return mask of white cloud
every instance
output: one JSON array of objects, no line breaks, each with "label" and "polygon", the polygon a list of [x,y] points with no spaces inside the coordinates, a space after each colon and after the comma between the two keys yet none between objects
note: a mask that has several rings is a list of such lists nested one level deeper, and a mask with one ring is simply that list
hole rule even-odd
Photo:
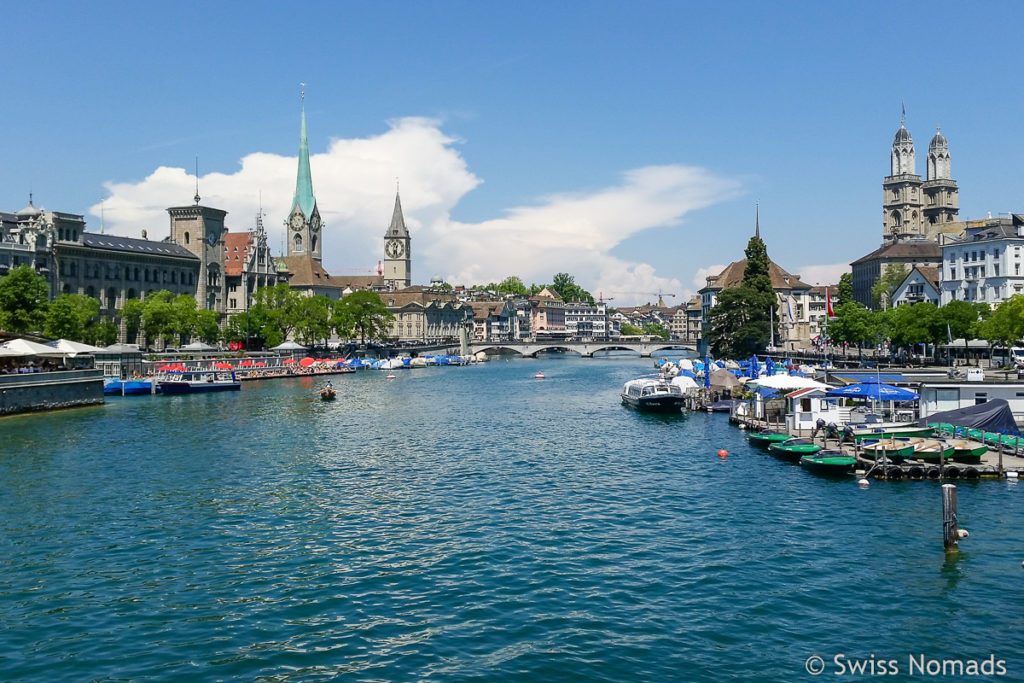
[{"label": "white cloud", "polygon": [[707,278],[711,276],[716,276],[722,273],[728,264],[718,264],[698,269],[695,274],[693,280],[694,291],[698,291],[707,285]]},{"label": "white cloud", "polygon": [[816,285],[834,285],[838,283],[841,275],[850,272],[851,269],[849,263],[807,265],[794,269],[792,272],[799,275],[800,279],[807,284]]},{"label": "white cloud", "polygon": [[[403,211],[413,239],[413,281],[423,283],[435,274],[454,284],[482,284],[516,274],[526,282],[547,282],[555,272],[567,272],[594,294],[615,295],[620,305],[649,301],[657,291],[678,294],[665,303],[681,303],[690,292],[677,278],[658,273],[647,263],[625,260],[609,255],[617,244],[648,228],[678,224],[685,214],[735,195],[740,187],[736,181],[717,177],[700,168],[677,165],[651,166],[625,171],[619,183],[593,192],[555,194],[541,199],[536,205],[507,208],[503,216],[477,223],[458,222],[450,217],[459,200],[482,181],[471,172],[456,147],[458,140],[442,132],[438,121],[421,118],[405,118],[390,122],[389,130],[378,136],[361,139],[333,139],[326,152],[310,155],[314,191],[324,222],[324,264],[331,273],[371,271],[382,257],[383,235],[391,219],[396,178],[400,179]],[[275,253],[280,249],[283,220],[290,208],[295,182],[296,158],[254,152],[244,157],[236,173],[209,173],[198,180],[202,204],[228,210],[228,229],[239,231],[251,229],[261,200]],[[107,182],[110,197],[104,203],[106,229],[119,234],[138,236],[144,228],[152,240],[168,235],[166,207],[191,204],[196,178],[181,168],[160,167],[140,182]],[[98,218],[101,208],[98,204],[89,211]]]}]

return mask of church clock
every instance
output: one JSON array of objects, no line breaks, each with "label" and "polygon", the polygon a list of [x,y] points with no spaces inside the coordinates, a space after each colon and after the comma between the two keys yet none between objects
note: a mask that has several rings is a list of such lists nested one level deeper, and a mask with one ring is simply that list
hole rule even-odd
[{"label": "church clock", "polygon": [[398,258],[402,256],[403,250],[403,244],[398,240],[391,239],[387,243],[385,249],[385,254],[390,258]]}]

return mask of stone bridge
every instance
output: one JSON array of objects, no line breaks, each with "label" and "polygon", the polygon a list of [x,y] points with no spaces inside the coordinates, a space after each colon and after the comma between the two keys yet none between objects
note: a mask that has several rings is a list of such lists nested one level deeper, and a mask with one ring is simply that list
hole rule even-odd
[{"label": "stone bridge", "polygon": [[546,351],[566,351],[578,354],[583,357],[592,357],[596,352],[611,351],[628,351],[637,353],[642,357],[651,357],[660,351],[696,351],[695,346],[683,344],[677,341],[580,341],[552,340],[539,342],[519,342],[515,341],[497,342],[472,342],[469,346],[471,353],[484,352],[492,354],[503,353],[517,353],[523,356],[535,357],[538,353]]}]

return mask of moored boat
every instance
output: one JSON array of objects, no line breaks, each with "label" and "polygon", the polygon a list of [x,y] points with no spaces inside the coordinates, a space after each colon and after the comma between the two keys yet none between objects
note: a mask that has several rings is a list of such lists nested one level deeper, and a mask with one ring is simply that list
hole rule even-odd
[{"label": "moored boat", "polygon": [[851,425],[853,436],[858,442],[864,439],[887,439],[897,437],[928,437],[932,435],[935,427],[927,426],[919,426],[915,423],[869,423],[858,425]]},{"label": "moored boat", "polygon": [[684,406],[685,396],[680,387],[662,378],[640,378],[627,381],[623,387],[620,397],[623,404],[638,410],[661,412],[677,412]]},{"label": "moored boat", "polygon": [[954,449],[952,459],[958,462],[965,463],[979,463],[982,456],[990,450],[986,444],[970,440],[957,440],[950,442]]},{"label": "moored boat", "polygon": [[901,463],[905,458],[912,457],[915,448],[913,443],[906,439],[891,439],[866,439],[862,441],[862,456],[869,460],[877,460],[883,457],[896,464]]},{"label": "moored boat", "polygon": [[105,381],[104,390],[104,395],[139,395],[155,393],[154,380],[148,379],[140,379],[124,380],[112,378]]},{"label": "moored boat", "polygon": [[236,377],[234,371],[189,370],[185,371],[170,371],[158,381],[159,390],[165,394],[206,393],[220,391],[236,391],[241,389],[241,383]]},{"label": "moored boat", "polygon": [[795,437],[779,442],[773,442],[768,445],[768,452],[772,455],[782,460],[790,462],[798,462],[802,456],[815,454],[821,451],[822,447],[814,443],[812,439],[801,437]]},{"label": "moored boat", "polygon": [[941,461],[951,459],[955,451],[954,445],[940,439],[921,439],[912,441],[914,448],[913,458],[926,463],[937,464]]},{"label": "moored boat", "polygon": [[756,447],[767,449],[771,444],[783,442],[793,438],[789,433],[770,430],[762,430],[755,432],[750,432],[747,437],[750,444]]},{"label": "moored boat", "polygon": [[809,471],[822,476],[844,476],[852,472],[856,462],[856,457],[848,456],[837,450],[824,450],[816,454],[803,456],[800,460],[800,465]]}]

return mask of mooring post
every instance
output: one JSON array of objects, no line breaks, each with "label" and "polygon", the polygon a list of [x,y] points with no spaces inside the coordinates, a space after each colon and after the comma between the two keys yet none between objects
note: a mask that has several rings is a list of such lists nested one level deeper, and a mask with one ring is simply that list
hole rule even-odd
[{"label": "mooring post", "polygon": [[1001,477],[1004,473],[1003,460],[1003,449],[1000,447],[998,450],[998,472]]},{"label": "mooring post", "polygon": [[952,484],[942,484],[943,524],[943,536],[944,548],[946,552],[954,552],[958,551],[958,547],[959,535],[957,521],[957,509],[956,486]]}]

